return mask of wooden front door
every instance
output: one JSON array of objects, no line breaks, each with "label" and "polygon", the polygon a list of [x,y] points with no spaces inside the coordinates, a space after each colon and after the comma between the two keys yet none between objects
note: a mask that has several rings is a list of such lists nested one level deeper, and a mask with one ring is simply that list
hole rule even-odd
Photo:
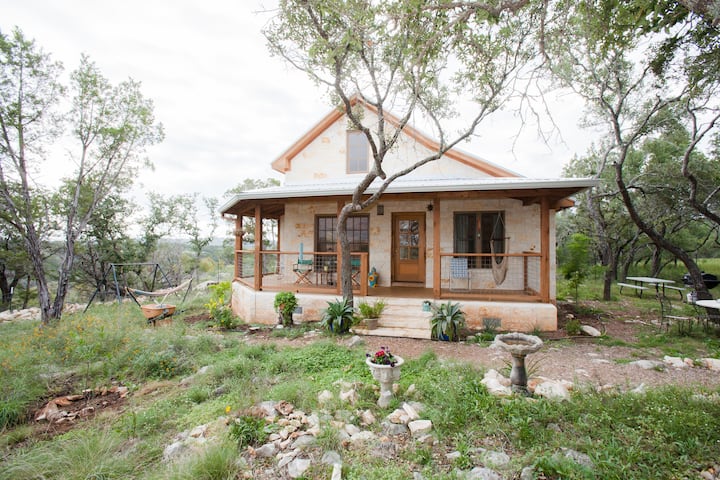
[{"label": "wooden front door", "polygon": [[392,282],[417,282],[425,284],[425,213],[394,213],[393,218],[392,259],[393,257]]}]

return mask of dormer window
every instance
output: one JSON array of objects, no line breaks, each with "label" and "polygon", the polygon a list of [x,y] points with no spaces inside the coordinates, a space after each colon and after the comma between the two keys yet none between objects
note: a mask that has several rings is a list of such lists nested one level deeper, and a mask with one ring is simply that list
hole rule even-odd
[{"label": "dormer window", "polygon": [[363,132],[358,130],[351,130],[347,132],[347,173],[368,173],[369,147],[367,138]]}]

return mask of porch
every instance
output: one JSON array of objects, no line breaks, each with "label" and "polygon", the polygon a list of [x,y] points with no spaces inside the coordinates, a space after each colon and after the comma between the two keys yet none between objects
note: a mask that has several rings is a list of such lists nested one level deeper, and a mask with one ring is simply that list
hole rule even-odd
[{"label": "porch", "polygon": [[[461,254],[441,251],[436,262],[430,257],[427,262],[432,270],[432,288],[426,288],[423,283],[401,282],[392,282],[369,287],[369,274],[371,270],[368,253],[351,253],[351,277],[354,295],[362,297],[447,299],[489,301],[544,302],[541,292],[541,254],[536,252],[489,254]],[[235,279],[249,288],[259,291],[291,291],[295,293],[312,293],[341,296],[340,252],[238,250],[236,254]],[[375,276],[389,275],[386,271],[376,271]],[[438,262],[440,268],[433,268]]]}]

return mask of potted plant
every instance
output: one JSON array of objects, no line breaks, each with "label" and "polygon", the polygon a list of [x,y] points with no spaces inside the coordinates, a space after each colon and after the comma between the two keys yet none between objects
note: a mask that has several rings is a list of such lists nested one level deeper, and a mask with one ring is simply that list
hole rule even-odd
[{"label": "potted plant", "polygon": [[370,369],[373,378],[380,383],[380,395],[378,401],[378,405],[383,408],[388,406],[393,395],[392,390],[393,383],[399,379],[400,375],[400,367],[404,364],[404,359],[398,355],[393,355],[387,347],[381,347],[381,349],[372,354],[366,354],[366,363]]},{"label": "potted plant", "polygon": [[328,301],[328,307],[323,311],[323,315],[321,321],[320,326],[331,332],[338,334],[342,334],[349,331],[354,321],[354,308],[351,302],[346,299],[341,300],[335,300],[334,302]]},{"label": "potted plant", "polygon": [[465,315],[459,303],[453,303],[449,301],[446,303],[438,305],[433,303],[431,306],[432,315],[430,319],[431,327],[431,337],[436,340],[455,341],[459,341],[459,332],[461,328],[465,326]]},{"label": "potted plant", "polygon": [[378,300],[372,305],[366,302],[359,303],[358,307],[360,314],[364,321],[365,326],[369,329],[377,328],[379,322],[379,318],[383,311],[386,305],[384,300]]},{"label": "potted plant", "polygon": [[292,316],[299,302],[293,292],[285,291],[281,292],[277,293],[274,299],[274,308],[277,313],[278,311],[278,324],[285,326],[293,326],[293,320]]}]

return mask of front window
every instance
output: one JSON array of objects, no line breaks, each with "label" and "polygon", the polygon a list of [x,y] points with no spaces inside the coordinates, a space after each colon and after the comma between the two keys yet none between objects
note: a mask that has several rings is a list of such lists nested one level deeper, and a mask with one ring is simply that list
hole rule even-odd
[{"label": "front window", "polygon": [[[491,254],[494,248],[494,253],[505,253],[505,245],[504,212],[471,212],[469,213],[456,213],[454,217],[454,253],[476,253]],[[492,259],[488,257],[468,257],[468,268],[492,268]],[[490,248],[493,241],[493,249]]]},{"label": "front window", "polygon": [[352,130],[347,132],[347,173],[364,173],[368,172],[369,146],[367,138],[363,132],[358,130]]},{"label": "front window", "polygon": [[[355,215],[347,218],[347,232],[351,252],[369,252],[369,215]],[[318,216],[316,219],[316,242],[315,251],[320,252],[335,252],[337,249],[337,216]],[[321,255],[317,262],[321,266],[330,264],[336,261],[334,256]]]}]

